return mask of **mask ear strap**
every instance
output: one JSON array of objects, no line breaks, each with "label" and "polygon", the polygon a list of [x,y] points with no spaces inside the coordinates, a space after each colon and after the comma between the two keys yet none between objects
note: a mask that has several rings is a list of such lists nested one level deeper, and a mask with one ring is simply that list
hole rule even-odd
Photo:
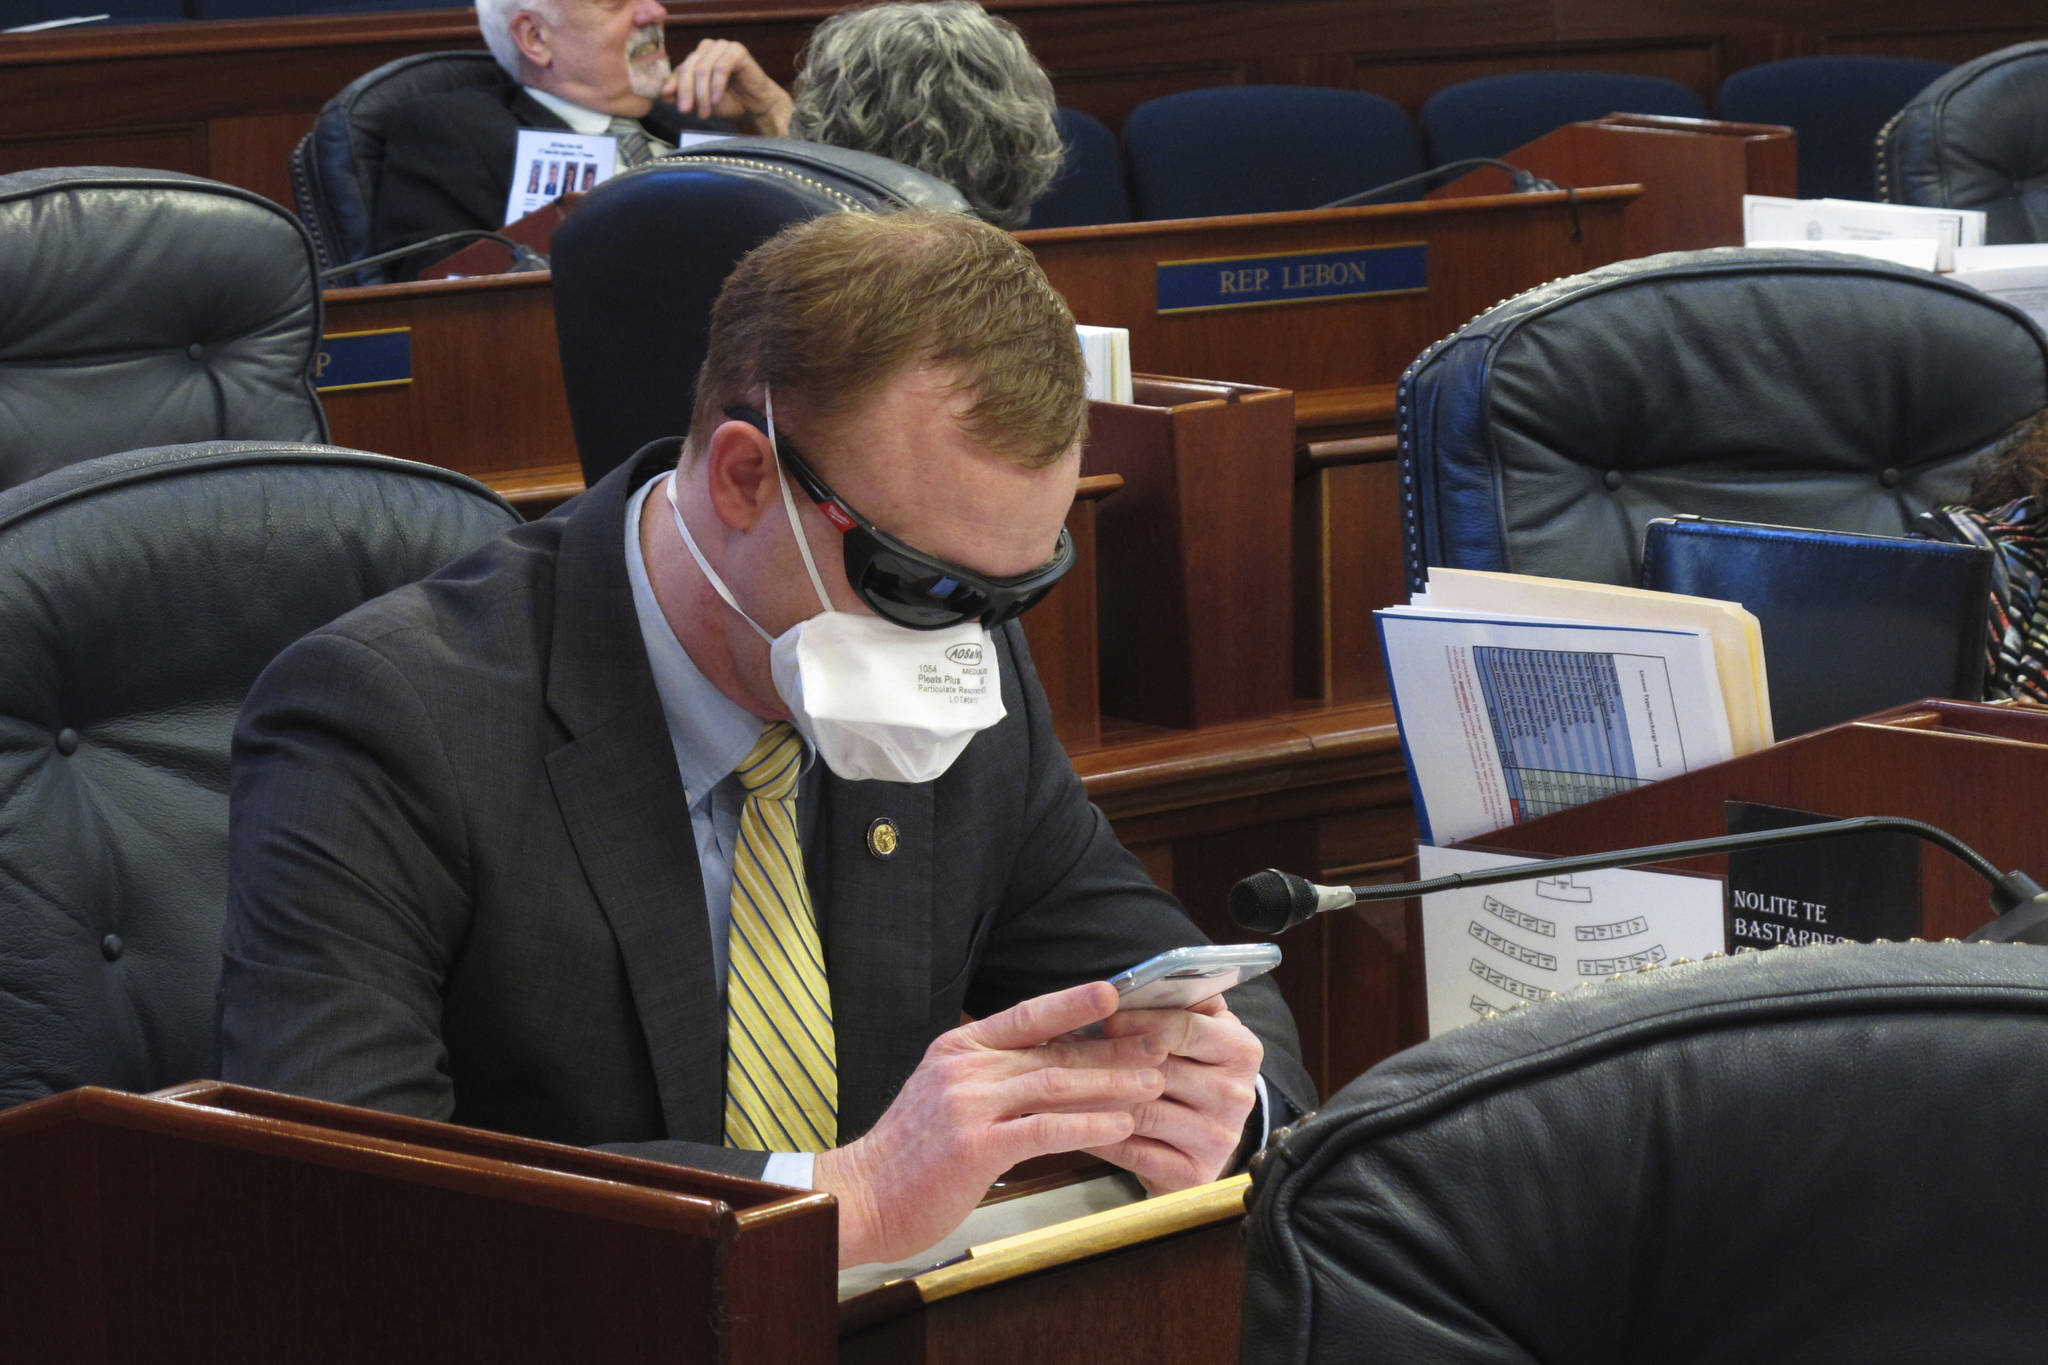
[{"label": "mask ear strap", "polygon": [[808,544],[789,485],[790,481],[782,466],[773,413],[772,388],[764,386],[764,405],[769,437],[776,459],[776,470],[782,499],[794,537],[801,554],[807,573],[822,606],[827,613],[836,610],[830,600]]},{"label": "mask ear strap", "polygon": [[740,606],[719,575],[712,569],[696,544],[693,537],[680,513],[674,490],[676,470],[672,470],[664,486],[676,525],[685,546],[707,580],[724,602],[745,620],[765,642],[773,643],[774,638],[754,621]]}]

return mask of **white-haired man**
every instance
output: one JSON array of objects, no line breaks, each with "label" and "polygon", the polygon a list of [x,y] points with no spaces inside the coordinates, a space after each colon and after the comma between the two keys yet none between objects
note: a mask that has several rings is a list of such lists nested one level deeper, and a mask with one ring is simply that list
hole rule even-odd
[{"label": "white-haired man", "polygon": [[[683,131],[702,130],[780,135],[788,129],[791,99],[740,43],[708,38],[672,69],[665,47],[665,9],[659,0],[475,0],[484,41],[514,83],[500,89],[473,87],[422,98],[397,111],[387,124],[385,158],[373,204],[372,251],[385,251],[451,231],[500,227],[511,184],[519,129],[538,128],[620,136],[622,158],[630,163],[672,150]],[[429,250],[401,264],[398,273],[407,278],[439,257]]]}]

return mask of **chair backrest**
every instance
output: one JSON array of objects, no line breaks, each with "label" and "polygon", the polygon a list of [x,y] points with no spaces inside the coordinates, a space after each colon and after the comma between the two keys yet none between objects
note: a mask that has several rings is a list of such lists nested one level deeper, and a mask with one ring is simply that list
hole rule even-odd
[{"label": "chair backrest", "polygon": [[969,212],[965,198],[944,182],[887,159],[848,149],[787,139],[743,138],[697,144],[603,182],[568,215],[552,239],[553,292],[563,379],[586,482],[593,483],[651,440],[686,433],[715,296],[739,259],[788,224],[829,213],[906,206]]},{"label": "chair backrest", "polygon": [[1062,107],[1054,112],[1065,154],[1061,172],[1048,190],[1031,207],[1027,228],[1046,228],[1127,222],[1131,215],[1125,168],[1119,142],[1103,122],[1081,111]]},{"label": "chair backrest", "polygon": [[1136,215],[1145,220],[1308,209],[1418,172],[1422,165],[1413,123],[1396,102],[1365,92],[1314,87],[1251,85],[1178,92],[1138,105],[1124,125],[1123,143],[1130,162]]},{"label": "chair backrest", "polygon": [[516,512],[482,485],[446,470],[326,446],[220,442],[120,453],[76,464],[1,494],[0,501],[0,821],[0,1107],[87,1083],[141,1091],[212,1074],[214,994],[226,897],[229,748],[234,717],[256,676],[284,646],[363,601],[418,578],[519,523]]},{"label": "chair backrest", "polygon": [[[313,234],[322,270],[370,255],[375,196],[384,156],[386,124],[396,110],[427,96],[475,87],[507,87],[512,81],[488,52],[421,53],[389,62],[352,81],[324,105],[311,130],[292,151],[289,168],[298,212]],[[394,278],[391,267],[372,267],[332,281],[345,286],[384,283]]]},{"label": "chair backrest", "polygon": [[293,215],[250,191],[175,172],[99,167],[36,169],[0,177],[0,490],[74,461],[148,445],[220,439],[325,440],[328,428],[312,383],[322,315],[312,244]]},{"label": "chair backrest", "polygon": [[1807,198],[1833,197],[1867,200],[1876,198],[1875,146],[1878,133],[1921,89],[1950,69],[1950,64],[1926,59],[1850,55],[1789,58],[1746,67],[1724,80],[1716,99],[1717,117],[1734,122],[1790,125],[1797,135],[1798,195]]},{"label": "chair backrest", "polygon": [[1928,272],[1821,251],[1719,248],[1626,261],[1545,285],[1500,303],[1424,353],[1398,383],[1406,561],[1411,588],[1432,564],[1626,584],[1637,582],[1645,524],[1655,517],[1682,514],[1904,536],[1918,512],[1963,497],[1978,457],[2014,424],[2048,404],[2048,338],[2017,308]]},{"label": "chair backrest", "polygon": [[1916,943],[1789,948],[1649,971],[1469,1024],[1380,1064],[1283,1135],[1259,1159],[1247,1223],[1243,1361],[1480,1365],[1771,1360],[1834,1365],[2033,1358],[2048,1331],[2048,1296],[2040,1292],[2035,1244],[2048,1213],[2048,1186],[2033,1174],[2040,1133],[2048,1130],[2048,949],[2008,945]]},{"label": "chair backrest", "polygon": [[1447,86],[1435,92],[1423,104],[1419,121],[1432,166],[1472,157],[1498,157],[1559,127],[1619,112],[1701,118],[1708,117],[1704,102],[1687,85],[1661,77],[1592,71],[1530,71],[1482,77]]},{"label": "chair backrest", "polygon": [[2048,241],[2048,93],[2048,39],[2008,47],[1959,65],[1924,88],[1879,133],[1877,148],[1880,197],[1888,202],[1985,210],[1987,244]]}]

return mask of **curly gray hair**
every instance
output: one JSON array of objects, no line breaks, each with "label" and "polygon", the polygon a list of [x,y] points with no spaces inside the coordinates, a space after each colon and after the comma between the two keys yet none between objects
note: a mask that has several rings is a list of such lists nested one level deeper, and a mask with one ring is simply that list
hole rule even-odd
[{"label": "curly gray hair", "polygon": [[821,23],[806,46],[794,85],[790,135],[888,157],[945,180],[961,191],[980,217],[1006,229],[1024,226],[1032,203],[1052,184],[1064,155],[1054,118],[1055,100],[1051,83],[1014,25],[969,0],[938,0],[932,3],[890,3],[844,12]]}]

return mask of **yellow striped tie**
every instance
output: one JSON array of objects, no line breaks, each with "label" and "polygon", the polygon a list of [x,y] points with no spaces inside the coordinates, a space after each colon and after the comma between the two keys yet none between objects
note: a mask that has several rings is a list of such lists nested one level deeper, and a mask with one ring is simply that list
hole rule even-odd
[{"label": "yellow striped tie", "polygon": [[770,724],[736,771],[746,792],[735,853],[729,942],[726,1146],[755,1150],[820,1152],[836,1144],[836,1046],[821,942],[804,874],[796,821],[796,786],[804,752],[802,742],[790,723]]}]

